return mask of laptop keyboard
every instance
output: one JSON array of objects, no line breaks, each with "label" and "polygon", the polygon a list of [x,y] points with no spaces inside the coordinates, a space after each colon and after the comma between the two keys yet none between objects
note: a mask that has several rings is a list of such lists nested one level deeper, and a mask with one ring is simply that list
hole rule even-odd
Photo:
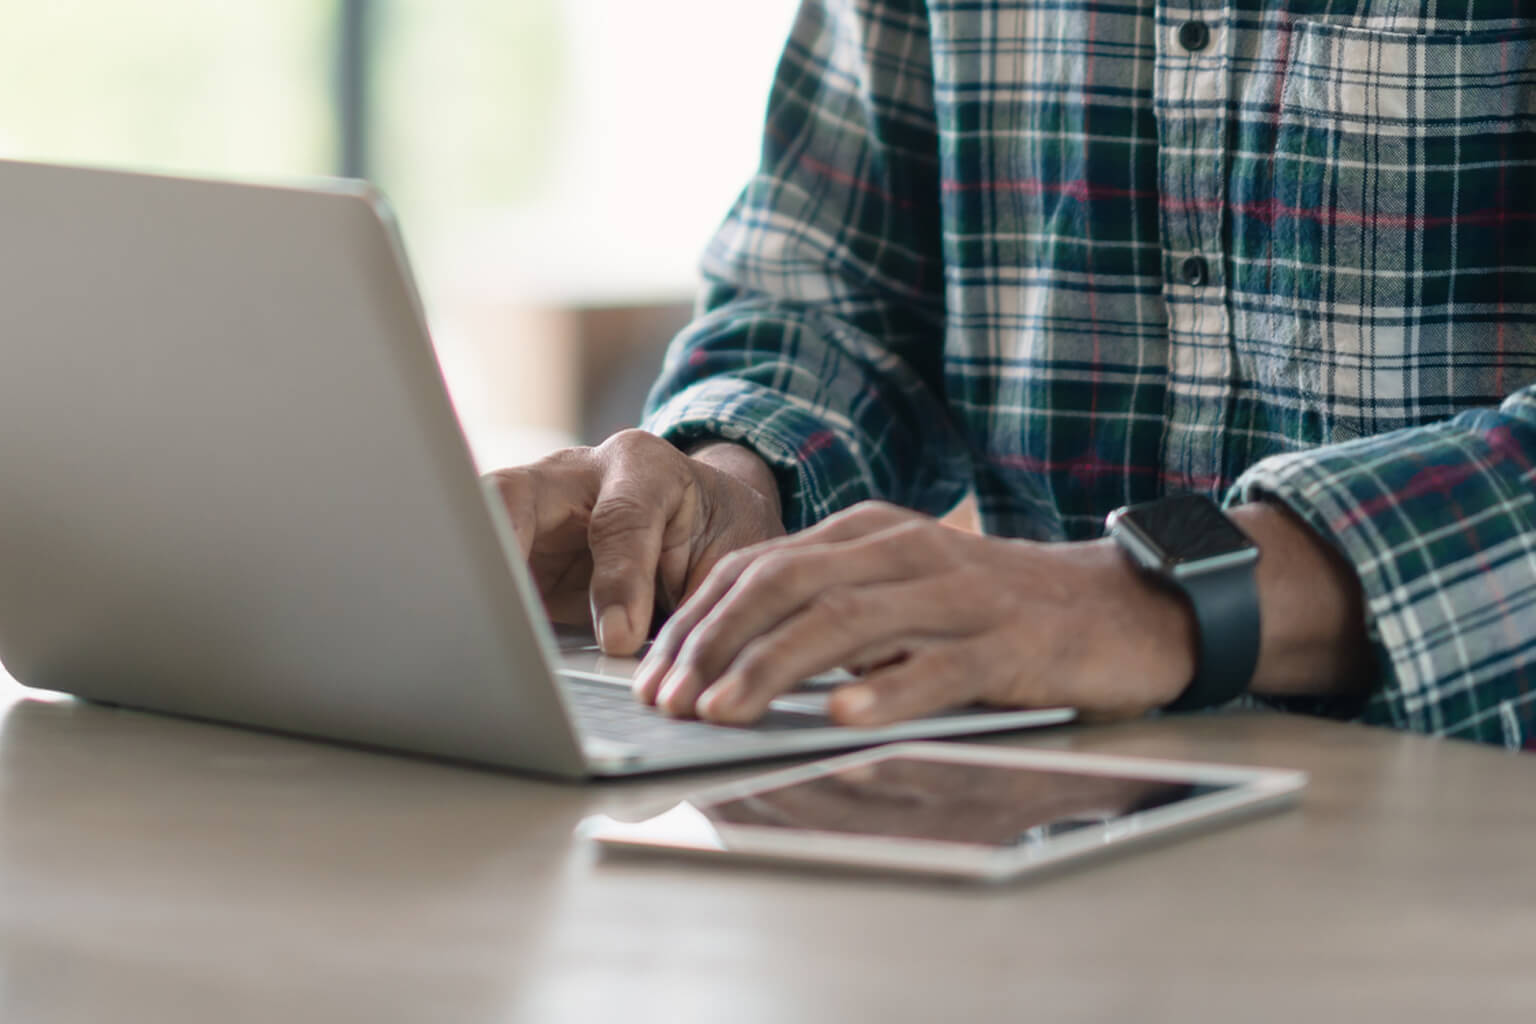
[{"label": "laptop keyboard", "polygon": [[686,745],[717,746],[724,740],[752,737],[761,733],[829,726],[830,722],[824,716],[790,711],[771,710],[750,727],[725,726],[672,718],[654,708],[639,703],[626,687],[566,676],[561,676],[562,688],[581,734],[600,739],[646,747],[662,747],[673,750]]}]

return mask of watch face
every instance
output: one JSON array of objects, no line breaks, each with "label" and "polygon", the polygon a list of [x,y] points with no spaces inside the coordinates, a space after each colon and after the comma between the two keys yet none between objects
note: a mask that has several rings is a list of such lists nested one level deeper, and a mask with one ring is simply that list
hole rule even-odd
[{"label": "watch face", "polygon": [[1215,502],[1202,495],[1182,495],[1131,507],[1123,515],[1121,521],[1132,529],[1155,550],[1163,564],[1171,568],[1256,549],[1252,541],[1225,516]]}]

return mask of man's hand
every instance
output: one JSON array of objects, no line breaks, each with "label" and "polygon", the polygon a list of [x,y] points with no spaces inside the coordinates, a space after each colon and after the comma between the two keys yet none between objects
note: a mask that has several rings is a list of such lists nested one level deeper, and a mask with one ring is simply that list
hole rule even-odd
[{"label": "man's hand", "polygon": [[769,469],[756,455],[736,445],[715,443],[686,456],[668,443],[642,430],[620,432],[598,447],[561,450],[533,465],[489,473],[506,503],[517,539],[552,619],[564,623],[592,622],[606,654],[632,655],[648,636],[654,607],[673,608],[696,590],[719,560],[731,551],[784,534],[776,485]]},{"label": "man's hand", "polygon": [[805,677],[840,666],[855,668],[863,678],[834,692],[828,707],[834,719],[847,724],[876,725],[974,703],[1015,707],[1075,706],[1092,717],[1134,716],[1175,699],[1194,674],[1194,618],[1181,601],[1140,575],[1111,541],[1047,544],[992,538],[953,530],[930,518],[883,504],[866,502],[799,534],[727,556],[663,629],[635,680],[636,695],[674,715],[745,724],[762,715],[771,701]]},{"label": "man's hand", "polygon": [[[1193,677],[1197,648],[1194,615],[1182,598],[1147,577],[1110,540],[1049,544],[991,538],[952,530],[927,517],[882,504],[867,502],[801,533],[727,556],[661,632],[634,680],[635,694],[671,713],[729,723],[749,723],[799,680],[841,665],[863,676],[832,694],[828,711],[846,725],[877,725],[972,703],[1016,707],[1074,706],[1089,718],[1132,717],[1175,700]],[[1260,502],[1233,510],[1232,516],[1260,546],[1261,651],[1251,690],[1267,695],[1360,696],[1375,678],[1360,586],[1350,566],[1305,524],[1277,505]]]}]

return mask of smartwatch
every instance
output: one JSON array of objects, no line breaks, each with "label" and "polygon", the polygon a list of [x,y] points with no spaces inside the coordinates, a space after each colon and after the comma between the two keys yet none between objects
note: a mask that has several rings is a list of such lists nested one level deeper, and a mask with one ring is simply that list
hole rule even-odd
[{"label": "smartwatch", "polygon": [[1209,497],[1191,493],[1124,507],[1112,512],[1106,520],[1106,531],[1142,570],[1183,595],[1193,610],[1199,636],[1196,669],[1192,683],[1165,709],[1179,711],[1211,707],[1228,702],[1246,692],[1258,660],[1260,637],[1259,603],[1255,569],[1260,549]]}]

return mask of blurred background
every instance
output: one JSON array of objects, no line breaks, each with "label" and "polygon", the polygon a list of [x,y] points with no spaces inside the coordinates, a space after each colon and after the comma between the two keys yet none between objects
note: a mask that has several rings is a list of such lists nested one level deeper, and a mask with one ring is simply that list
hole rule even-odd
[{"label": "blurred background", "polygon": [[373,179],[396,206],[449,388],[482,466],[518,463],[573,442],[590,443],[635,420],[663,345],[689,313],[699,252],[754,166],[763,105],[796,0],[298,0],[157,0],[149,5],[100,0],[13,4],[0,37],[0,156],[269,180],[337,174]]}]

